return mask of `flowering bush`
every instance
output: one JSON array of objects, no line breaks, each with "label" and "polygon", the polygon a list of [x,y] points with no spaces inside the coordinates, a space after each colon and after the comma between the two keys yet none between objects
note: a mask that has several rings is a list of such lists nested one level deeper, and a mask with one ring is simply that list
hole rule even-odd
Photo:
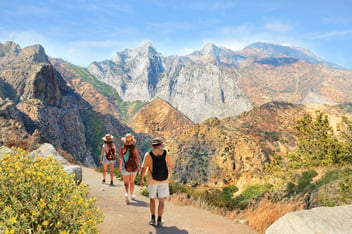
[{"label": "flowering bush", "polygon": [[88,190],[86,184],[77,185],[73,179],[73,175],[69,175],[65,172],[60,164],[51,157],[44,159],[39,157],[34,161],[28,158],[28,152],[20,149],[16,149],[16,155],[6,155],[0,162],[0,232],[9,233],[98,233],[98,223],[103,222],[103,214],[95,206],[95,198],[87,198]]}]

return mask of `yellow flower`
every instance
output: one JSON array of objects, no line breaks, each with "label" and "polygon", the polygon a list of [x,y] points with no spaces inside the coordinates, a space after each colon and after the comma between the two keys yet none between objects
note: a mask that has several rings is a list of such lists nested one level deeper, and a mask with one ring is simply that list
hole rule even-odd
[{"label": "yellow flower", "polygon": [[13,229],[10,230],[6,228],[5,230],[5,234],[14,234],[15,232],[15,230]]},{"label": "yellow flower", "polygon": [[13,224],[16,223],[17,220],[16,217],[12,217],[8,220]]},{"label": "yellow flower", "polygon": [[48,225],[48,221],[44,221],[42,224],[43,226],[47,226]]}]

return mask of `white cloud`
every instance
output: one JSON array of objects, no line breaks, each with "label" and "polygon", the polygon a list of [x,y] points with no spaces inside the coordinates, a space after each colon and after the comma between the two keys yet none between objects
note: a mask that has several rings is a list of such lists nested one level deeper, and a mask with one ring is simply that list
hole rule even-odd
[{"label": "white cloud", "polygon": [[336,38],[340,38],[350,36],[352,36],[352,29],[348,29],[344,30],[338,30],[330,31],[322,33],[315,33],[310,36],[312,40],[313,39],[325,39]]},{"label": "white cloud", "polygon": [[79,41],[76,41],[70,42],[70,45],[74,47],[78,47],[95,48],[103,48],[117,46],[121,46],[122,43],[119,41],[115,40],[111,40],[95,41],[88,41],[83,40]]},{"label": "white cloud", "polygon": [[346,22],[346,20],[340,17],[326,17],[321,20],[324,24],[345,24]]},{"label": "white cloud", "polygon": [[2,34],[1,37],[2,38],[1,41],[13,41],[18,44],[22,47],[28,46],[36,44],[42,44],[47,42],[48,41],[46,37],[41,34],[34,31],[24,31],[22,32],[7,32]]},{"label": "white cloud", "polygon": [[287,23],[275,22],[270,22],[272,23],[268,23],[264,25],[264,28],[271,31],[278,32],[287,32],[292,30],[293,28],[293,26]]}]

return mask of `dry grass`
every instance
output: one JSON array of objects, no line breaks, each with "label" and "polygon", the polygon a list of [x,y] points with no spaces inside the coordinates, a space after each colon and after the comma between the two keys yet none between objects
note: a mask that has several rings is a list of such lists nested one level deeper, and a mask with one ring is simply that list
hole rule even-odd
[{"label": "dry grass", "polygon": [[213,213],[220,214],[235,220],[247,220],[249,225],[250,226],[257,231],[264,234],[266,229],[277,220],[286,214],[295,211],[299,210],[303,210],[305,205],[303,197],[298,197],[279,201],[275,202],[271,200],[269,196],[265,197],[256,203],[252,203],[247,209],[243,210],[235,210],[229,211],[223,208],[219,208],[211,206],[200,199],[187,198],[187,194],[182,193],[180,194],[174,194],[167,199],[174,204],[181,205],[189,205],[199,207],[203,209],[211,211]]},{"label": "dry grass", "polygon": [[241,216],[247,220],[248,220],[250,226],[259,232],[264,233],[267,228],[277,220],[286,214],[293,211],[300,210],[304,209],[304,202],[302,198],[290,199],[285,200],[277,202],[273,202],[267,198],[263,198],[256,206],[248,209],[242,212]]}]

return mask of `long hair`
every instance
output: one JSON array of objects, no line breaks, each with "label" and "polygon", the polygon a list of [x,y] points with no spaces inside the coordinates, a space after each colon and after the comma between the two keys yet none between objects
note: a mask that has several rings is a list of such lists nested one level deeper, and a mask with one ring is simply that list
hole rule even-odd
[{"label": "long hair", "polygon": [[129,155],[132,156],[134,156],[135,146],[136,145],[123,145],[120,149],[121,152],[125,151],[123,150],[126,149],[126,152],[129,151]]}]

